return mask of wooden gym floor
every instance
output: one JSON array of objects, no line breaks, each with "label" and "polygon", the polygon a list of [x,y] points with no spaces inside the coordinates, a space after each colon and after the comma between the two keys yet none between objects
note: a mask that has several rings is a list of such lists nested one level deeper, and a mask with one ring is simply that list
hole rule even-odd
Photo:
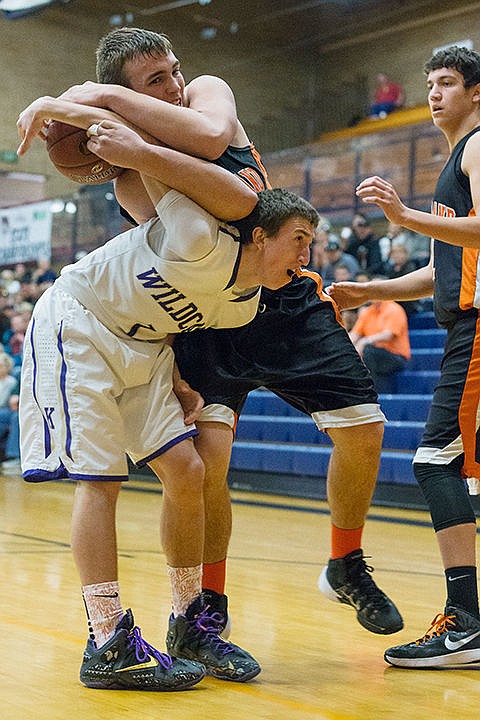
[{"label": "wooden gym floor", "polygon": [[[264,667],[260,676],[248,684],[229,683],[207,678],[189,692],[151,693],[94,690],[83,687],[77,677],[86,637],[86,625],[77,576],[69,550],[69,524],[73,485],[58,483],[30,486],[17,477],[0,477],[1,627],[3,644],[0,665],[2,720],[92,720],[112,718],[187,720],[307,720],[314,718],[329,720],[450,720],[478,718],[480,710],[480,668],[418,671],[389,668],[383,661],[384,648],[422,636],[434,615],[442,610],[444,599],[443,575],[433,534],[426,512],[372,508],[363,547],[372,557],[377,583],[394,598],[404,615],[406,630],[387,638],[368,633],[356,621],[353,609],[327,601],[316,589],[317,577],[329,554],[329,518],[325,503],[234,492],[234,527],[227,578],[233,628],[232,639],[251,651]],[[146,639],[163,651],[169,607],[169,594],[163,556],[159,549],[158,517],[161,495],[153,484],[134,481],[122,491],[119,506],[119,536],[121,587],[124,606],[131,607]]]}]

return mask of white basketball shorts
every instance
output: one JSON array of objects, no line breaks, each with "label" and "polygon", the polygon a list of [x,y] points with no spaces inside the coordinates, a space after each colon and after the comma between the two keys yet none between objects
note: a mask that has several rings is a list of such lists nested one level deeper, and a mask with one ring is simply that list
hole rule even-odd
[{"label": "white basketball shorts", "polygon": [[37,481],[64,478],[79,480],[128,480],[127,454],[139,465],[143,465],[179,442],[198,433],[194,425],[185,426],[182,409],[172,389],[173,351],[167,344],[143,342],[128,338],[121,338],[110,331],[75,299],[64,291],[54,287],[47,290],[37,302],[25,339],[22,369],[20,408],[22,470],[25,481]]}]

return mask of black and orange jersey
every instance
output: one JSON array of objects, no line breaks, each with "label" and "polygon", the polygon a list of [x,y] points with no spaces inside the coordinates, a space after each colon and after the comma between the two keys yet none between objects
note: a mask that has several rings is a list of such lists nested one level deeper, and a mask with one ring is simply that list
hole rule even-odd
[{"label": "black and orange jersey", "polygon": [[[464,248],[433,239],[434,286],[434,306],[436,318],[440,325],[446,326],[464,313],[480,307],[480,294],[479,249]],[[432,214],[445,217],[466,217],[474,214],[469,178],[463,173],[461,166],[465,146],[470,137],[480,130],[479,126],[460,140],[453,150],[438,180],[432,204]]]},{"label": "black and orange jersey", "polygon": [[[266,171],[262,163],[260,155],[252,144],[242,147],[228,146],[224,153],[213,162],[219,166],[238,176],[256,192],[267,189],[271,187],[268,179]],[[120,207],[120,214],[133,225],[138,225],[132,217],[125,208]]]},{"label": "black and orange jersey", "polygon": [[271,187],[259,153],[252,143],[246,146],[240,147],[228,146],[224,153],[220,157],[213,162],[232,173],[237,175],[256,192],[267,189]]}]

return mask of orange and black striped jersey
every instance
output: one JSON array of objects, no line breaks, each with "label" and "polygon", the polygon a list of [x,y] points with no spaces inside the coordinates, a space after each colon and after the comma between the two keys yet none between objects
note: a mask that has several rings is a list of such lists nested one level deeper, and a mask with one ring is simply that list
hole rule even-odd
[{"label": "orange and black striped jersey", "polygon": [[252,143],[246,146],[240,147],[228,146],[224,153],[220,157],[213,162],[232,173],[237,175],[253,189],[257,192],[270,188],[271,186],[268,180],[267,173],[262,163],[260,155]]},{"label": "orange and black striped jersey", "polygon": [[[445,326],[457,319],[459,315],[480,307],[480,286],[479,249],[456,246],[434,239],[433,244],[434,284],[434,306],[436,318],[440,325]],[[438,180],[432,205],[432,214],[445,217],[466,217],[474,214],[469,178],[463,172],[461,167],[464,150],[467,142],[472,135],[480,131],[480,127],[477,127],[460,140],[453,150]]]}]

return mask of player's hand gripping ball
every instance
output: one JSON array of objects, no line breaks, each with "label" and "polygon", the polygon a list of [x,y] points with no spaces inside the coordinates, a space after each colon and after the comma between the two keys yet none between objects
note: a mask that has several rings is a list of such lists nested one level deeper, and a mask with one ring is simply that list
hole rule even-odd
[{"label": "player's hand gripping ball", "polygon": [[46,138],[46,146],[51,162],[61,174],[80,184],[94,185],[108,182],[119,176],[124,169],[111,164],[91,152],[87,147],[88,136],[85,130],[57,121],[51,121],[48,127]]}]

